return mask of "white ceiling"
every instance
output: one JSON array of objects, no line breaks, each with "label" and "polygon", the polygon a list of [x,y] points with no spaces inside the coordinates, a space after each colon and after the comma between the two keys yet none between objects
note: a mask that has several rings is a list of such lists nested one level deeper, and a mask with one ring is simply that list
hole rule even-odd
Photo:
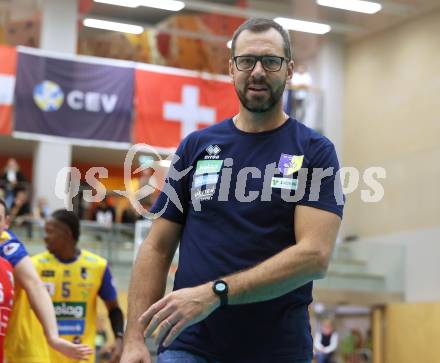
[{"label": "white ceiling", "polygon": [[[348,42],[354,42],[370,34],[382,31],[387,28],[406,21],[417,16],[440,8],[440,0],[375,0],[383,5],[383,9],[375,14],[362,14],[317,5],[315,0],[247,0],[247,8],[236,7],[237,0],[185,0],[186,8],[180,13],[187,14],[199,14],[203,12],[246,17],[259,16],[285,16],[303,20],[325,23],[332,26],[331,34],[343,37]],[[92,8],[89,14],[80,14],[80,16],[90,15],[104,19],[134,23],[151,28],[155,28],[164,20],[177,13],[144,7],[134,8],[129,8],[99,3],[93,3]],[[13,19],[21,19],[33,16],[38,12],[44,0],[0,0],[0,23]],[[294,31],[292,34],[297,62],[313,57],[319,48],[321,42],[327,35],[313,35]],[[229,37],[215,36],[204,33],[195,33],[185,32],[188,36],[200,38],[206,40],[226,42]],[[88,36],[93,34],[97,31],[89,28],[84,28],[80,31],[82,36]],[[177,31],[166,28],[160,30],[174,33]]]},{"label": "white ceiling", "polygon": [[[407,20],[421,13],[428,12],[440,7],[440,0],[389,0],[385,1],[375,0],[383,5],[383,9],[378,13],[370,15],[351,12],[317,5],[315,0],[247,0],[247,8],[236,7],[237,0],[212,0],[208,1],[196,0],[185,0],[187,5],[183,12],[196,14],[203,11],[227,15],[238,15],[246,17],[257,16],[286,16],[300,19],[327,23],[333,26],[333,32],[348,35],[350,39],[381,30],[398,22]],[[105,18],[111,18],[154,26],[175,13],[145,7],[133,8],[127,8],[97,3],[93,3],[91,14]],[[9,18],[16,19],[34,15],[40,7],[43,0],[0,0],[0,19]]]}]

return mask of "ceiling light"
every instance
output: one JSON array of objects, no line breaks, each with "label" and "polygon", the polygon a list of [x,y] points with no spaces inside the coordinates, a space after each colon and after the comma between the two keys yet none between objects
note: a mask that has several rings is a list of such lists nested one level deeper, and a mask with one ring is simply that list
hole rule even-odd
[{"label": "ceiling light", "polygon": [[160,9],[172,11],[178,11],[182,10],[185,6],[185,4],[183,1],[171,0],[139,0],[139,5],[147,7],[157,8]]},{"label": "ceiling light", "polygon": [[180,11],[185,7],[185,3],[183,1],[171,0],[94,0],[95,2],[100,3],[135,8],[141,6],[150,7],[164,10],[173,11]]},{"label": "ceiling light", "polygon": [[139,6],[139,0],[93,0],[97,3],[102,3],[111,5],[122,6],[128,7],[135,8]]},{"label": "ceiling light", "polygon": [[83,19],[84,26],[88,27],[108,30],[126,33],[137,34],[141,34],[144,30],[144,28],[140,26],[123,23],[102,20],[90,18]]},{"label": "ceiling light", "polygon": [[316,0],[319,5],[325,6],[342,9],[352,11],[373,14],[381,10],[382,9],[382,5],[378,3],[358,0]]},{"label": "ceiling light", "polygon": [[273,20],[283,27],[289,30],[304,32],[316,34],[323,34],[328,33],[331,29],[330,25],[325,24],[305,21],[281,17],[278,17]]}]

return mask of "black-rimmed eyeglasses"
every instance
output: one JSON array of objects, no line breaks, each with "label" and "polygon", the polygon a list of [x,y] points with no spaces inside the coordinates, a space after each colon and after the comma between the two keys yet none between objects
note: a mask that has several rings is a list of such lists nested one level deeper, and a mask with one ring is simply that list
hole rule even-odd
[{"label": "black-rimmed eyeglasses", "polygon": [[262,56],[245,55],[241,56],[236,56],[232,58],[236,66],[239,71],[251,71],[254,69],[257,62],[260,61],[263,67],[267,71],[272,72],[276,72],[280,70],[284,61],[288,62],[288,59],[283,57],[275,56],[266,56],[268,55]]}]

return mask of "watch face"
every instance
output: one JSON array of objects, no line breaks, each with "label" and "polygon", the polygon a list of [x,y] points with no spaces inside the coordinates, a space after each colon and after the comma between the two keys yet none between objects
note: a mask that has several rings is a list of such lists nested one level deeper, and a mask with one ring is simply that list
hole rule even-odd
[{"label": "watch face", "polygon": [[215,287],[218,292],[224,292],[226,289],[226,284],[222,282],[218,282],[220,283],[217,283]]}]

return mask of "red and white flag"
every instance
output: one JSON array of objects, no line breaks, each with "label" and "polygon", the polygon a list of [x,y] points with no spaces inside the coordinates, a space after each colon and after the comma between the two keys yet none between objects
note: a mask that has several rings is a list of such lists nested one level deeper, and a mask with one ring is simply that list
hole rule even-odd
[{"label": "red and white flag", "polygon": [[16,73],[17,53],[15,47],[0,46],[0,134],[5,135],[10,135],[12,130],[12,108],[14,96],[14,92]]},{"label": "red and white flag", "polygon": [[146,65],[138,65],[135,76],[136,114],[133,139],[134,143],[143,143],[160,148],[167,149],[175,148],[184,137],[191,132],[208,126],[234,115],[238,112],[238,100],[233,86],[228,77],[222,76],[205,75],[191,71],[185,71],[166,67]]}]

